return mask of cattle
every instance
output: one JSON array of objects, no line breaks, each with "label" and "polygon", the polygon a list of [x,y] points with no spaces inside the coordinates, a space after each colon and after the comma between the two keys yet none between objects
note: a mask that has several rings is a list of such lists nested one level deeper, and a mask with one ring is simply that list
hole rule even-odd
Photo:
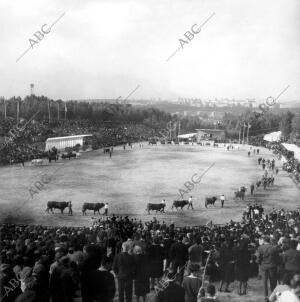
[{"label": "cattle", "polygon": [[58,160],[58,155],[56,154],[48,154],[48,160],[50,164],[53,159],[55,162]]},{"label": "cattle", "polygon": [[244,200],[245,194],[245,192],[243,191],[236,191],[235,193],[234,191],[235,197],[235,198],[239,199]]},{"label": "cattle", "polygon": [[157,214],[158,210],[160,212],[164,212],[165,206],[167,205],[160,203],[161,204],[148,203],[147,206],[147,210],[149,215],[151,210],[155,210]]},{"label": "cattle", "polygon": [[67,152],[69,153],[64,152],[66,153],[63,153],[61,157],[62,159],[69,158],[69,161],[72,157],[76,158],[77,156],[77,154],[72,152]]},{"label": "cattle", "polygon": [[269,186],[274,184],[274,177],[272,176],[273,177],[268,177],[267,181]]},{"label": "cattle", "polygon": [[262,180],[261,182],[260,180],[256,182],[256,187],[259,188],[261,186],[262,182]]},{"label": "cattle", "polygon": [[104,207],[106,205],[103,203],[84,203],[82,207],[82,211],[83,215],[86,215],[86,211],[88,210],[92,210],[94,211],[94,215],[95,215],[97,211],[98,212],[100,216],[100,209]]},{"label": "cattle", "polygon": [[33,159],[31,162],[31,164],[36,165],[42,165],[43,164],[43,160],[41,159]]},{"label": "cattle", "polygon": [[46,211],[48,214],[50,209],[51,213],[53,213],[53,209],[59,209],[61,210],[61,214],[63,214],[63,210],[64,212],[65,208],[70,207],[71,202],[70,201],[68,202],[64,201],[60,202],[56,201],[48,201],[47,203],[47,207]]},{"label": "cattle", "polygon": [[245,193],[247,190],[248,189],[244,186],[243,185],[240,189],[240,193],[241,192]]},{"label": "cattle", "polygon": [[188,200],[174,200],[173,202],[172,209],[175,207],[177,211],[179,207],[180,208],[183,209],[184,207],[185,206],[189,204]]},{"label": "cattle", "polygon": [[205,205],[206,209],[209,204],[214,205],[215,205],[215,203],[217,199],[217,197],[213,196],[215,197],[206,197],[205,201]]}]

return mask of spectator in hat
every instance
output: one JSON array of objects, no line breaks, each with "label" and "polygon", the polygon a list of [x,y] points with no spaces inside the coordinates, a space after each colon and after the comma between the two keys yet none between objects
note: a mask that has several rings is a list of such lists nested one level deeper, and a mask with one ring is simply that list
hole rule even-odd
[{"label": "spectator in hat", "polygon": [[282,256],[282,260],[284,267],[285,273],[289,275],[291,277],[296,274],[300,274],[300,251],[297,251],[296,249],[297,245],[297,241],[293,240],[290,240],[289,243],[289,249],[284,252]]},{"label": "spectator in hat", "polygon": [[182,238],[183,239],[181,235],[179,235],[176,242],[171,245],[169,253],[169,257],[171,262],[172,267],[175,271],[179,270],[180,271],[180,275],[179,280],[180,278],[180,283],[182,283],[184,271],[184,267],[188,258],[188,247],[182,242]]},{"label": "spectator in hat", "polygon": [[184,277],[183,283],[182,285],[185,291],[185,302],[197,302],[197,295],[202,284],[202,282],[200,278],[199,279],[200,270],[200,266],[197,264],[191,264],[189,268],[190,273],[188,276]]},{"label": "spectator in hat", "polygon": [[115,282],[114,277],[110,271],[109,273],[109,267],[110,265],[109,260],[105,255],[101,261],[101,265],[99,269],[94,269],[88,272],[86,276],[88,282],[86,283],[87,287],[85,291],[86,293],[83,302],[85,301],[90,302],[88,301],[99,302],[112,302],[115,295]]},{"label": "spectator in hat", "polygon": [[263,239],[263,243],[260,247],[259,245],[257,252],[258,252],[258,262],[260,266],[262,277],[264,288],[264,293],[266,298],[268,295],[268,280],[270,283],[270,288],[272,292],[276,286],[277,280],[276,274],[277,272],[277,266],[279,262],[279,255],[277,246],[271,244],[270,241],[270,237],[268,236],[264,236]]},{"label": "spectator in hat", "polygon": [[134,248],[133,253],[135,264],[135,273],[134,282],[135,294],[137,298],[137,302],[139,302],[141,297],[143,298],[143,302],[146,302],[146,296],[150,291],[149,269],[149,263],[147,257],[143,252],[141,247],[137,245]]},{"label": "spectator in hat", "polygon": [[235,261],[236,269],[236,278],[239,282],[239,295],[246,295],[247,291],[247,285],[248,279],[250,275],[250,264],[251,254],[248,248],[249,239],[248,238],[244,236],[240,242],[236,249],[236,257]]},{"label": "spectator in hat", "polygon": [[188,271],[191,264],[197,264],[200,268],[202,261],[202,255],[203,249],[202,244],[201,246],[202,241],[200,236],[197,236],[194,240],[194,244],[189,247],[188,252],[189,256]]},{"label": "spectator in hat", "polygon": [[117,276],[118,281],[119,301],[124,302],[124,298],[126,297],[126,302],[132,302],[133,279],[135,270],[135,265],[133,256],[128,253],[131,247],[127,242],[122,244],[122,252],[116,256],[113,265],[113,270]]},{"label": "spectator in hat", "polygon": [[149,274],[151,278],[151,289],[154,289],[155,281],[162,277],[163,273],[164,250],[162,246],[161,247],[159,239],[156,235],[153,240],[153,243],[149,246],[148,250],[149,270]]}]

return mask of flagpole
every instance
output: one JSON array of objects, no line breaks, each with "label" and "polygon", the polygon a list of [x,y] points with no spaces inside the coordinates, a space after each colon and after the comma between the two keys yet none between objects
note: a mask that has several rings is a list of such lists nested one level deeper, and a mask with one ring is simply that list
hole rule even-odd
[{"label": "flagpole", "polygon": [[239,124],[239,144],[240,144],[241,130],[241,126]]},{"label": "flagpole", "polygon": [[65,119],[66,121],[66,116],[67,110],[66,101],[65,103]]},{"label": "flagpole", "polygon": [[58,122],[59,120],[59,102],[58,104]]}]

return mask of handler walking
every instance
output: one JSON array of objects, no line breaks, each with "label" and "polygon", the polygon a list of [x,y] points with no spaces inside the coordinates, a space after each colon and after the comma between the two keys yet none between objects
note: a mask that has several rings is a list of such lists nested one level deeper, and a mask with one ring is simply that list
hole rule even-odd
[{"label": "handler walking", "polygon": [[225,196],[223,193],[220,197],[221,202],[221,206],[223,209],[225,200]]},{"label": "handler walking", "polygon": [[188,210],[191,206],[192,211],[193,209],[194,211],[193,204],[192,196],[190,196],[190,198],[188,200],[188,208],[187,206]]},{"label": "handler walking", "polygon": [[69,201],[68,205],[69,213],[68,211],[68,216],[73,216],[72,206],[72,202],[70,201]]},{"label": "handler walking", "polygon": [[104,214],[102,215],[107,216],[108,214],[108,203],[105,203],[104,210]]},{"label": "handler walking", "polygon": [[250,188],[251,194],[252,195],[253,195],[255,186],[254,184],[251,184]]}]

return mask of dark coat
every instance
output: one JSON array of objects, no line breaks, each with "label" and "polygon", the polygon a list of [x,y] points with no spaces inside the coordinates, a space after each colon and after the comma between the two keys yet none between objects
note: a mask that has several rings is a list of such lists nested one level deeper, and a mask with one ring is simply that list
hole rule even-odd
[{"label": "dark coat", "polygon": [[294,249],[289,249],[284,253],[282,259],[283,257],[284,269],[287,271],[295,274],[299,274],[300,272],[300,251],[298,251]]},{"label": "dark coat", "polygon": [[185,292],[183,288],[177,284],[172,282],[173,283],[170,283],[166,289],[158,293],[157,302],[185,302]]},{"label": "dark coat", "polygon": [[176,242],[171,245],[171,246],[169,254],[169,257],[171,261],[176,267],[176,265],[183,266],[186,262],[188,258],[188,247],[181,242]]},{"label": "dark coat", "polygon": [[82,285],[82,297],[84,302],[96,301],[99,302],[106,302],[113,301],[115,294],[116,290],[114,277],[109,271],[92,270],[88,272],[83,276],[84,279]]},{"label": "dark coat", "polygon": [[39,302],[39,301],[35,292],[36,291],[30,290],[26,290],[16,298],[15,302]]},{"label": "dark coat", "polygon": [[200,288],[202,284],[202,282],[200,278],[195,278],[187,276],[186,276],[183,281],[183,284],[182,284],[185,291],[185,302],[197,302],[197,296]]},{"label": "dark coat", "polygon": [[135,270],[135,265],[133,256],[128,254],[129,253],[125,253],[121,252],[123,253],[118,254],[115,259],[113,265],[113,270],[116,274],[119,280],[120,279],[133,279]]},{"label": "dark coat", "polygon": [[223,245],[220,250],[220,262],[219,260],[220,266],[220,270],[221,280],[225,282],[233,282],[234,280],[234,270],[233,255],[233,251],[231,247],[224,245]]},{"label": "dark coat", "polygon": [[150,277],[155,278],[160,278],[163,274],[163,268],[164,252],[164,248],[159,245],[152,244],[148,249],[149,265],[149,271]]},{"label": "dark coat", "polygon": [[236,257],[235,261],[236,275],[236,280],[243,282],[247,282],[249,277],[250,277],[250,264],[251,254],[247,247],[248,247],[248,242],[243,243],[242,241],[240,245],[236,250],[235,257]]},{"label": "dark coat", "polygon": [[261,269],[264,270],[276,267],[279,261],[279,254],[277,246],[276,246],[269,244],[265,244],[258,247],[258,261],[261,266]]},{"label": "dark coat", "polygon": [[150,292],[149,271],[149,263],[147,258],[145,255],[141,254],[142,255],[136,255],[134,256],[135,266],[135,278],[134,276],[135,282],[135,295],[138,296],[144,296],[148,293]]}]

